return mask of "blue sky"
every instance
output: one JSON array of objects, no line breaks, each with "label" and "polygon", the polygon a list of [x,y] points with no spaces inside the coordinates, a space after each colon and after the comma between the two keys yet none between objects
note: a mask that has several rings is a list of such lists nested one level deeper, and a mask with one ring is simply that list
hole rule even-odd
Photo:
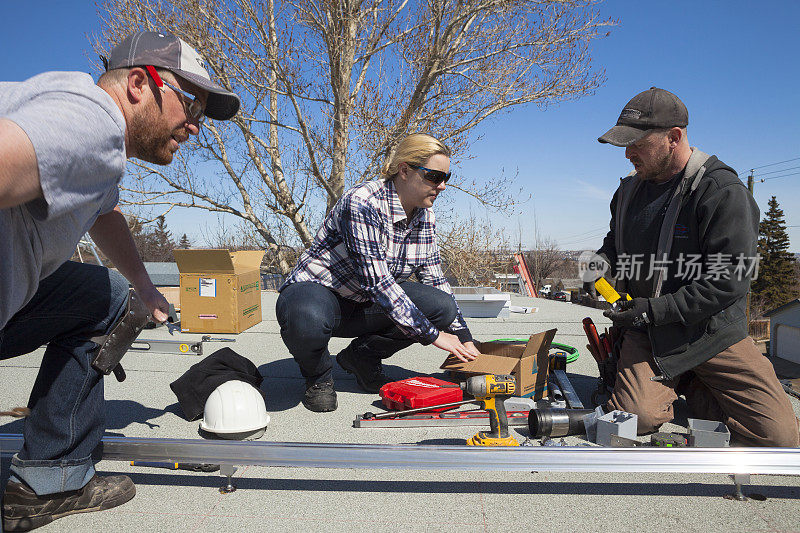
[{"label": "blue sky", "polygon": [[[544,108],[534,106],[519,108],[483,123],[476,132],[483,137],[473,145],[472,158],[453,171],[476,176],[496,175],[503,168],[506,176],[519,175],[513,187],[522,188],[533,197],[510,216],[489,212],[461,197],[456,205],[505,230],[515,242],[522,227],[523,244],[534,243],[534,217],[539,236],[552,238],[565,249],[596,249],[609,219],[608,205],[619,178],[631,171],[622,149],[600,144],[595,139],[613,125],[624,104],[635,94],[654,85],[675,92],[689,108],[689,143],[719,157],[744,177],[749,169],[800,157],[800,2],[793,0],[768,0],[756,3],[743,0],[674,0],[668,3],[642,0],[608,0],[600,6],[603,14],[619,20],[609,37],[593,43],[594,65],[605,69],[607,81],[593,96]],[[97,30],[98,20],[93,1],[16,1],[3,1],[0,27],[0,81],[16,81],[47,70],[90,70],[90,47],[87,35]],[[800,175],[779,176],[800,172],[800,158],[786,163],[756,170],[755,197],[763,214],[770,195],[775,195],[785,213],[788,228],[792,251],[800,251]],[[186,233],[197,242],[204,234],[197,228],[215,226],[215,217],[195,212],[172,213],[167,220],[174,235]]]}]

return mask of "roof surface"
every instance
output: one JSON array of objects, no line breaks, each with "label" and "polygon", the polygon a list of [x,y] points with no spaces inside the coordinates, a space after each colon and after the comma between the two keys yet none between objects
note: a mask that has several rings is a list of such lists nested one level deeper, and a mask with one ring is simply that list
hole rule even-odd
[{"label": "roof surface", "polygon": [[[101,473],[128,473],[137,485],[137,496],[127,504],[113,510],[64,517],[37,532],[112,531],[126,533],[204,531],[373,531],[402,532],[439,531],[641,531],[645,530],[750,532],[797,530],[800,519],[800,477],[754,475],[744,493],[760,493],[767,500],[733,501],[722,498],[734,488],[726,474],[424,471],[240,467],[233,478],[239,490],[225,496],[217,491],[223,479],[218,475],[136,467],[123,462],[101,461],[97,466]],[[334,375],[340,408],[332,413],[311,413],[300,404],[304,381],[281,340],[274,312],[277,293],[263,292],[264,322],[236,336],[235,344],[204,343],[205,354],[227,345],[255,362],[265,379],[262,385],[271,421],[262,441],[410,444],[461,444],[483,427],[382,429],[356,429],[351,426],[356,414],[378,410],[377,395],[361,393],[353,377],[335,366]],[[123,361],[129,378],[122,383],[106,379],[108,435],[162,438],[198,438],[198,422],[186,422],[168,385],[199,359],[193,356],[130,352]],[[609,325],[599,310],[556,301],[513,296],[512,305],[538,306],[539,313],[510,315],[509,319],[468,319],[476,340],[520,337],[557,327],[556,342],[578,347],[581,357],[567,368],[571,380],[586,406],[596,385],[597,367],[587,350],[580,319],[590,315],[600,329]],[[3,391],[2,408],[25,404],[44,350],[0,362],[0,386]],[[398,379],[418,375],[439,375],[444,353],[433,346],[413,345],[386,361],[387,374]],[[199,340],[200,335],[178,334],[171,338],[164,328],[145,331],[141,337]],[[676,423],[665,425],[664,430],[685,430],[686,404],[678,402]],[[0,420],[0,433],[22,433],[22,421]],[[514,427],[511,433],[521,441],[526,438],[527,428]],[[333,354],[347,345],[346,339],[331,340]],[[8,476],[8,461],[2,460],[2,484]],[[583,437],[567,437],[568,445],[584,443]],[[793,399],[794,410],[800,414],[800,404]]]}]

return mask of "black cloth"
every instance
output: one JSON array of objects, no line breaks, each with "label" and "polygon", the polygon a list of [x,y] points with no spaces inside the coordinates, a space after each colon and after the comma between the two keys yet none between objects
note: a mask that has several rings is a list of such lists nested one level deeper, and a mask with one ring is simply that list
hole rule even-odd
[{"label": "black cloth", "polygon": [[169,385],[175,394],[187,420],[191,421],[199,418],[203,415],[205,404],[208,398],[215,389],[224,383],[231,380],[245,381],[258,389],[263,380],[255,365],[248,359],[229,348],[222,348],[192,366],[179,378]]},{"label": "black cloth", "polygon": [[626,246],[626,253],[637,256],[637,264],[641,260],[637,275],[631,277],[627,282],[627,292],[633,297],[650,297],[652,293],[655,279],[651,271],[652,256],[656,254],[658,240],[665,214],[676,185],[680,183],[683,171],[663,183],[656,183],[649,181],[643,182],[636,192],[629,205],[626,215],[626,223],[623,230],[623,240]]}]

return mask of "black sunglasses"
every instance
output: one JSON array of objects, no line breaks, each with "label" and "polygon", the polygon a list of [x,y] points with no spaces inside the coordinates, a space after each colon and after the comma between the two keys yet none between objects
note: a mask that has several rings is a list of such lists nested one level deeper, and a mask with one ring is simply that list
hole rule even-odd
[{"label": "black sunglasses", "polygon": [[438,185],[445,181],[445,183],[450,179],[452,172],[445,173],[441,171],[437,170],[430,169],[422,166],[407,163],[408,166],[414,169],[425,171],[422,174],[423,178],[429,181],[435,185]]}]

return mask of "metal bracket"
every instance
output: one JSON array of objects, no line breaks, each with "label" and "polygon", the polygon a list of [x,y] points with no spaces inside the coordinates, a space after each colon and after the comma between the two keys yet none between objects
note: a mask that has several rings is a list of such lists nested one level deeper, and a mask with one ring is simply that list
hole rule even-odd
[{"label": "metal bracket", "polygon": [[223,494],[228,494],[236,491],[236,487],[232,484],[232,478],[233,474],[237,471],[237,467],[230,464],[220,464],[220,474],[227,477],[227,483],[219,488],[219,492]]},{"label": "metal bracket", "polygon": [[201,338],[202,341],[207,342],[236,342],[236,339],[228,338],[224,338],[214,337],[207,335],[203,335]]},{"label": "metal bracket", "polygon": [[741,501],[747,501],[748,497],[743,494],[742,489],[742,485],[750,485],[750,474],[745,473],[743,474],[739,474],[732,474],[730,477],[734,484],[734,493],[727,494],[723,497],[726,499]]}]

